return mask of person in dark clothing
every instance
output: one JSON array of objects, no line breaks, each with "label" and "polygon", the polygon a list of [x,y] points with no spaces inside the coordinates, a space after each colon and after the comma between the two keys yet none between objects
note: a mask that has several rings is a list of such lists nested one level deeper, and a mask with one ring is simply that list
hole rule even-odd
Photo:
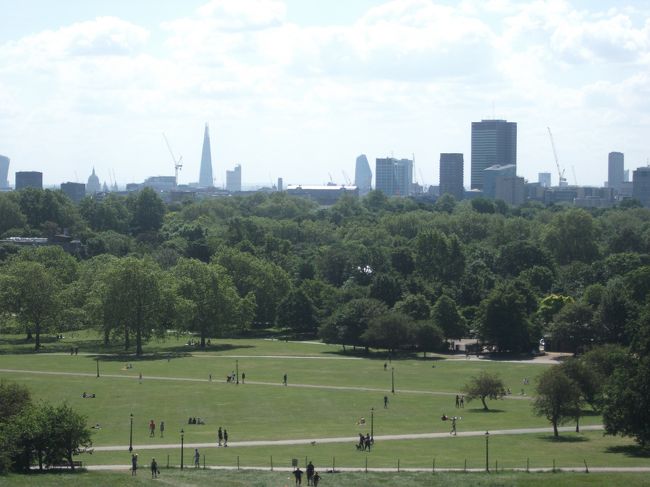
[{"label": "person in dark clothing", "polygon": [[301,485],[302,477],[303,472],[301,471],[299,467],[297,467],[296,470],[294,470],[293,474],[295,478],[295,485]]},{"label": "person in dark clothing", "polygon": [[223,432],[221,427],[219,427],[218,430],[218,446],[220,446],[222,445],[223,437]]},{"label": "person in dark clothing", "polygon": [[385,395],[384,398],[384,408],[387,409],[388,407],[388,396]]},{"label": "person in dark clothing", "polygon": [[151,465],[151,469],[152,479],[157,478],[159,472],[157,463],[155,459],[156,458],[152,458]]},{"label": "person in dark clothing", "polygon": [[306,471],[307,476],[308,486],[311,486],[314,474],[315,468],[312,462],[310,461],[307,466]]},{"label": "person in dark clothing", "polygon": [[285,373],[283,377],[283,385],[286,386],[287,386],[287,374]]},{"label": "person in dark clothing", "polygon": [[318,483],[319,483],[321,477],[320,476],[316,471],[314,474],[313,481],[313,485],[314,487],[318,487]]},{"label": "person in dark clothing", "polygon": [[455,403],[455,407],[458,408],[460,405],[460,399],[459,395],[456,395]]},{"label": "person in dark clothing", "polygon": [[369,452],[371,448],[371,439],[369,434],[367,432],[365,439],[365,450],[366,448]]},{"label": "person in dark clothing", "polygon": [[228,433],[226,429],[224,427],[223,433],[224,443],[224,447],[227,447],[228,439]]},{"label": "person in dark clothing", "polygon": [[132,460],[132,476],[136,476],[137,472],[137,466],[138,456],[137,454],[133,454],[132,457],[131,462]]}]

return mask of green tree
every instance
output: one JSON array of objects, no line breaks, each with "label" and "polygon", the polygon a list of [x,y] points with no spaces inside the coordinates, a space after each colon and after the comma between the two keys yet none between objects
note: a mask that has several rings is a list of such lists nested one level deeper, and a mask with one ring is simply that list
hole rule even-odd
[{"label": "green tree", "polygon": [[442,330],[446,339],[460,339],[467,335],[467,325],[465,320],[460,314],[457,308],[455,301],[444,293],[436,302],[431,311],[431,318],[434,324]]},{"label": "green tree", "polygon": [[482,403],[484,412],[488,410],[486,399],[495,400],[504,396],[506,390],[503,382],[497,374],[493,374],[483,369],[479,374],[479,375],[471,378],[470,382],[463,387],[463,391],[469,401],[476,399],[480,399]]},{"label": "green tree", "polygon": [[316,311],[311,300],[300,287],[296,289],[292,289],[278,305],[277,316],[276,320],[279,327],[287,327],[297,332],[312,332],[316,331]]},{"label": "green tree", "polygon": [[407,294],[402,300],[395,303],[394,310],[407,315],[417,321],[426,320],[431,316],[431,308],[425,296],[421,294]]},{"label": "green tree", "polygon": [[418,321],[413,324],[411,332],[412,339],[417,348],[423,352],[423,355],[426,359],[426,352],[433,352],[441,349],[444,341],[444,334],[440,327],[429,321]]},{"label": "green tree", "polygon": [[131,226],[134,234],[158,231],[162,226],[165,213],[165,206],[163,202],[153,189],[149,188],[144,188],[134,194],[129,195],[127,202],[132,218]]},{"label": "green tree", "polygon": [[41,348],[41,333],[54,324],[59,310],[58,292],[60,291],[60,284],[46,267],[38,262],[22,261],[15,260],[9,263],[4,269],[5,273],[0,279],[0,301],[4,307],[14,313],[25,328],[29,340],[34,333],[34,342],[35,352]]},{"label": "green tree", "polygon": [[580,413],[580,391],[578,386],[565,373],[560,367],[552,367],[547,369],[539,376],[536,388],[536,396],[533,403],[533,408],[536,415],[546,417],[552,424],[555,438],[559,436],[558,430],[558,426],[564,423],[570,419],[577,418]]},{"label": "green tree", "polygon": [[531,343],[531,338],[529,334],[529,324],[527,315],[525,298],[518,292],[512,284],[506,284],[496,287],[480,305],[477,323],[477,330],[483,341],[495,345],[499,351],[505,351],[522,352],[530,349]]},{"label": "green tree", "polygon": [[597,244],[598,238],[596,226],[591,215],[582,209],[570,209],[556,214],[546,229],[543,239],[544,244],[555,257],[560,264],[567,264],[575,260],[590,263],[598,257],[598,248]]},{"label": "green tree", "polygon": [[19,205],[15,200],[15,198],[5,193],[0,193],[0,235],[2,235],[10,229],[20,229],[26,226],[27,221],[24,214],[23,214]]},{"label": "green tree", "polygon": [[436,230],[428,230],[418,234],[415,243],[416,268],[423,277],[431,279],[436,278],[444,282],[449,282],[459,278],[463,273],[465,265],[465,259],[460,242],[457,236],[453,234],[448,236]]},{"label": "green tree", "polygon": [[319,330],[320,337],[327,343],[335,343],[344,345],[360,346],[364,345],[363,335],[372,320],[386,313],[388,309],[384,303],[374,299],[361,298],[349,301],[335,311],[330,318],[326,320]]},{"label": "green tree", "polygon": [[413,320],[406,315],[395,312],[390,312],[372,319],[369,323],[367,330],[363,333],[362,338],[365,343],[369,346],[377,348],[383,348],[393,352],[412,341],[411,334],[413,327]]},{"label": "green tree", "polygon": [[554,317],[550,329],[555,349],[565,351],[570,351],[574,353],[587,347],[599,339],[601,334],[599,328],[595,322],[594,318],[594,314],[590,306],[581,302],[572,302],[565,305]]},{"label": "green tree", "polygon": [[44,406],[49,432],[48,441],[45,459],[48,464],[52,465],[61,464],[63,460],[70,466],[71,470],[75,469],[73,457],[88,450],[92,447],[91,432],[87,425],[86,418],[71,408],[68,404],[65,403],[56,407]]}]

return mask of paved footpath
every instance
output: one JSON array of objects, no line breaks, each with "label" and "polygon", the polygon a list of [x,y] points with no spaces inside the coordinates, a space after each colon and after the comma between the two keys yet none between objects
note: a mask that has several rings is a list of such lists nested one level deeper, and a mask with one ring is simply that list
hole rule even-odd
[{"label": "paved footpath", "polygon": [[[358,443],[358,435],[349,437],[338,437],[277,440],[256,440],[233,442],[229,442],[230,447],[280,446],[334,443]],[[375,441],[394,441],[444,438],[455,438],[447,432],[436,432],[434,433],[424,433],[389,435],[375,435]],[[552,433],[552,428],[545,427],[543,428],[526,428],[503,430],[493,430],[489,432],[490,436],[499,435],[514,435],[548,433]],[[180,442],[171,444],[150,444],[133,446],[133,450],[145,450],[176,449],[180,447]],[[94,451],[128,451],[128,445],[120,445],[116,446],[101,446],[93,448]],[[484,436],[486,431],[459,431],[455,437],[469,437]],[[216,442],[209,443],[185,443],[186,448],[217,448]],[[581,427],[581,431],[598,431],[603,430],[603,425],[586,425]],[[569,432],[574,431],[576,427],[559,427],[558,430],[562,432]]]},{"label": "paved footpath", "polygon": [[[286,386],[279,382],[271,382],[251,381],[247,380],[245,385],[253,385],[316,389],[348,391],[378,392],[384,394],[391,392],[390,389],[375,388],[354,386],[344,386],[309,384],[289,384]],[[0,368],[0,372],[5,373],[13,373],[62,376],[87,377],[91,377],[96,378],[96,373],[68,372],[13,369]],[[209,383],[209,379],[157,376],[143,376],[142,381],[158,380],[159,381],[177,381],[200,382]],[[396,393],[428,395],[447,396],[454,396],[461,392],[451,392],[399,389],[395,388]],[[102,373],[100,378],[123,379],[140,380],[139,375],[111,374],[106,374]],[[509,395],[502,398],[512,400],[530,400],[531,396]],[[213,383],[226,383],[226,381],[213,379]]]}]

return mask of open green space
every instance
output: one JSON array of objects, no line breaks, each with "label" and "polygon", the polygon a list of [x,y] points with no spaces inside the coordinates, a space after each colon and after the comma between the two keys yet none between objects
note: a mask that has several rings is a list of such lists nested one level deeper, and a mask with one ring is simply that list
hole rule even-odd
[{"label": "open green space", "polygon": [[[402,472],[398,474],[370,473],[349,473],[323,474],[320,487],[347,487],[351,485],[365,485],[398,487],[402,486],[453,487],[459,486],[492,487],[546,487],[550,486],[577,487],[581,486],[600,487],[624,486],[629,487],[645,487],[650,485],[646,474],[626,473],[613,474],[605,473],[507,473],[492,474],[458,473],[416,473]],[[74,487],[109,485],[113,487],[163,484],[196,487],[215,485],[230,487],[252,486],[261,487],[281,487],[294,485],[293,477],[287,472],[247,472],[188,470],[163,470],[158,480],[151,480],[150,475],[144,470],[132,478],[129,472],[82,472],[75,474],[66,473],[24,476],[12,475],[3,479],[4,485],[15,487],[38,485],[44,487],[56,487],[63,485]]]},{"label": "open green space", "polygon": [[[145,463],[154,455],[163,466],[180,464],[180,430],[184,429],[185,463],[191,461],[192,443],[215,443],[217,427],[227,427],[232,445],[228,448],[199,448],[208,465],[238,465],[270,468],[271,456],[276,466],[289,466],[292,458],[310,459],[320,467],[365,467],[398,467],[430,467],[434,461],[443,468],[483,468],[485,460],[485,436],[423,439],[378,440],[370,453],[356,451],[354,442],[320,443],[318,438],[347,437],[369,432],[372,414],[375,436],[449,432],[449,423],[440,420],[442,414],[462,416],[458,423],[458,432],[550,427],[545,419],[532,415],[531,400],[536,376],[550,365],[460,359],[408,357],[393,358],[384,371],[385,357],[342,353],[341,347],[259,339],[215,340],[206,352],[185,345],[186,337],[153,342],[143,358],[101,350],[92,334],[83,334],[56,342],[50,349],[58,353],[27,353],[17,344],[18,353],[11,353],[13,337],[4,336],[0,348],[0,377],[27,385],[36,399],[57,403],[66,401],[88,418],[88,424],[101,426],[92,432],[94,447],[123,446],[119,451],[99,451],[79,457],[87,465],[125,465],[129,463],[130,417],[133,413],[133,445]],[[539,467],[577,467],[586,460],[589,466],[650,466],[650,459],[638,452],[632,440],[605,436],[599,432],[563,433],[559,441],[546,434],[494,435],[490,437],[490,463],[506,468]],[[474,375],[484,369],[499,373],[514,394],[509,398],[489,402],[490,412],[481,411],[480,403],[468,403],[464,409],[455,409],[454,395]],[[235,446],[239,441],[313,439],[314,445]],[[165,437],[149,438],[148,420],[165,421]],[[246,384],[226,384],[224,378],[237,367],[246,374]],[[586,410],[580,425],[600,424],[601,417]],[[71,356],[68,349],[78,343],[95,343],[95,348],[80,349],[80,354]],[[202,417],[206,425],[188,425],[187,417]],[[145,450],[138,447],[173,444],[172,448]],[[396,394],[389,392],[394,367]],[[288,373],[289,387],[281,386],[282,374]],[[97,394],[95,399],[82,399],[82,392]],[[389,408],[383,409],[383,395],[389,396]],[[524,377],[531,379],[528,386],[521,385]],[[99,358],[100,378],[95,376]],[[364,416],[365,425],[356,424]],[[518,395],[523,387],[527,396]]]}]

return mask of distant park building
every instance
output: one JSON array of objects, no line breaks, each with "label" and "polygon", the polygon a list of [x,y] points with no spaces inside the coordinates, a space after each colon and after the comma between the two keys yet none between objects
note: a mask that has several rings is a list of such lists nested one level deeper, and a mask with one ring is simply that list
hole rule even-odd
[{"label": "distant park building", "polygon": [[620,152],[610,152],[608,156],[608,182],[607,186],[614,189],[619,190],[625,180],[624,158],[624,154]]},{"label": "distant park building", "polygon": [[206,188],[212,188],[214,185],[213,172],[211,156],[211,149],[208,124],[206,122],[205,126],[200,167],[199,183],[199,187]]},{"label": "distant park building", "polygon": [[15,189],[19,190],[27,188],[43,189],[43,173],[35,171],[21,171],[15,173]]},{"label": "distant park building", "polygon": [[479,122],[472,122],[471,139],[471,189],[483,189],[485,169],[495,165],[517,165],[517,123],[501,120],[483,120]]},{"label": "distant park building", "polygon": [[9,185],[8,176],[10,160],[7,156],[0,155],[0,189],[9,189]]},{"label": "distant park building", "polygon": [[633,171],[633,183],[632,197],[640,201],[644,207],[650,207],[650,167],[641,167]]},{"label": "distant park building", "polygon": [[241,167],[241,165],[236,165],[234,169],[226,171],[226,190],[233,192],[241,192],[242,188]]},{"label": "distant park building", "polygon": [[538,173],[538,181],[541,187],[544,188],[550,188],[552,183],[551,177],[551,173],[545,172],[543,173]]},{"label": "distant park building", "polygon": [[463,184],[464,178],[464,157],[462,153],[440,153],[440,169],[439,178],[440,182],[439,193],[441,197],[444,194],[450,194],[457,200],[463,199],[464,193],[464,188]]},{"label": "distant park building", "polygon": [[61,191],[71,200],[76,203],[79,203],[85,196],[85,190],[86,186],[82,183],[71,182],[61,183]]},{"label": "distant park building", "polygon": [[362,154],[356,158],[355,171],[355,184],[359,189],[360,194],[364,194],[368,193],[371,189],[372,179],[372,172],[366,155]]},{"label": "distant park building", "polygon": [[392,158],[376,158],[375,183],[375,189],[381,191],[387,196],[408,196],[412,193],[413,171],[413,161],[408,159],[396,159]]},{"label": "distant park building", "polygon": [[92,195],[101,192],[101,185],[98,177],[95,172],[94,166],[92,172],[88,178],[86,186],[86,194]]}]

